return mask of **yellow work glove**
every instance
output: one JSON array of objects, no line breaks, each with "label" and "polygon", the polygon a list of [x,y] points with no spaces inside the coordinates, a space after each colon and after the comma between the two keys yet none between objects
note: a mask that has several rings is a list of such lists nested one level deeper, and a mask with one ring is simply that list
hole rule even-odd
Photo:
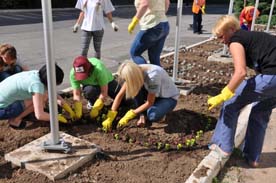
[{"label": "yellow work glove", "polygon": [[77,100],[74,104],[74,107],[76,118],[79,119],[82,117],[82,102],[78,101]]},{"label": "yellow work glove", "polygon": [[213,97],[209,98],[207,102],[209,107],[209,111],[210,110],[223,102],[227,100],[228,100],[234,96],[234,94],[227,86],[220,92],[222,93],[218,95]]},{"label": "yellow work glove", "polygon": [[123,118],[122,117],[118,123],[117,128],[121,128],[125,126],[126,126],[129,121],[130,120],[136,117],[136,115],[132,109],[130,110],[125,114]]},{"label": "yellow work glove", "polygon": [[58,114],[58,121],[62,123],[67,123],[68,122],[66,118],[61,114]]},{"label": "yellow work glove", "polygon": [[104,104],[102,99],[97,99],[94,104],[90,112],[90,116],[91,118],[95,118],[99,115],[99,111],[103,108]]},{"label": "yellow work glove", "polygon": [[205,11],[206,5],[205,7],[205,3],[201,8],[202,13],[205,14],[206,13]]},{"label": "yellow work glove", "polygon": [[117,114],[117,111],[115,111],[109,110],[107,115],[107,119],[106,120],[102,122],[103,130],[103,131],[107,132],[111,130],[112,126],[112,122],[113,122]]},{"label": "yellow work glove", "polygon": [[128,25],[128,31],[131,35],[135,27],[139,21],[139,20],[135,15],[132,19],[131,23]]},{"label": "yellow work glove", "polygon": [[75,113],[69,105],[70,104],[64,103],[62,107],[63,109],[69,113],[71,119],[74,120],[75,120],[76,116],[76,114]]}]

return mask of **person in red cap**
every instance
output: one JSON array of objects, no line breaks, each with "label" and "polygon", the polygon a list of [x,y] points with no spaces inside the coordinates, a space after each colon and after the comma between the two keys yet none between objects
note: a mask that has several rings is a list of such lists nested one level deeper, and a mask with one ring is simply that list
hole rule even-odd
[{"label": "person in red cap", "polygon": [[[253,6],[248,6],[244,7],[240,14],[239,18],[241,29],[250,31],[251,29],[251,27],[253,19],[254,11],[255,7]],[[258,17],[260,13],[258,9],[257,8],[256,14],[256,18]]]},{"label": "person in red cap", "polygon": [[[96,118],[104,105],[104,101],[107,96],[110,96],[111,98],[115,98],[121,87],[118,83],[114,78],[112,74],[105,66],[102,61],[96,58],[87,58],[83,56],[79,56],[75,58],[73,63],[73,67],[70,72],[70,82],[73,89],[73,94],[74,106],[76,114],[77,119],[80,119],[82,116],[82,97],[81,93],[83,92],[84,96],[88,101],[88,109],[91,109],[90,116],[92,118]],[[93,104],[92,108],[89,104]]]}]

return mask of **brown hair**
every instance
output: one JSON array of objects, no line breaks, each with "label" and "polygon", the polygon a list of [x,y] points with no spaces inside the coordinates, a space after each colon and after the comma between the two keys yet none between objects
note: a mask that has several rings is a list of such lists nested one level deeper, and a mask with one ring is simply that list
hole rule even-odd
[{"label": "brown hair", "polygon": [[0,45],[0,56],[7,54],[13,59],[17,59],[17,52],[15,48],[15,47],[9,44],[2,44],[4,45]]}]

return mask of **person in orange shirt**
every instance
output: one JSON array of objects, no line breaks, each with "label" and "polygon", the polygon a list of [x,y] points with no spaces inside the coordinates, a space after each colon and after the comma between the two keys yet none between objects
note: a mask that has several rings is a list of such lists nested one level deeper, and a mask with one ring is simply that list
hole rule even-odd
[{"label": "person in orange shirt", "polygon": [[193,15],[193,33],[202,34],[202,24],[201,26],[202,20],[202,14],[205,14],[205,0],[194,0],[193,3],[192,9]]},{"label": "person in orange shirt", "polygon": [[[254,11],[255,7],[253,6],[247,6],[243,8],[239,17],[240,25],[241,29],[250,31],[251,29],[251,27],[253,19]],[[258,9],[257,10],[256,14],[256,18],[258,17],[260,13]]]}]

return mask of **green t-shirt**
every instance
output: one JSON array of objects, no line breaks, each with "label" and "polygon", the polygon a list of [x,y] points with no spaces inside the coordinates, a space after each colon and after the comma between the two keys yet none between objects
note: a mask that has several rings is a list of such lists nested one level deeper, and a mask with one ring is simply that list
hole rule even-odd
[{"label": "green t-shirt", "polygon": [[38,72],[37,70],[33,70],[31,71],[27,71],[18,73],[11,76],[7,78],[0,83],[0,108],[4,108],[17,101],[22,101],[27,99],[31,99],[33,94],[36,93],[44,94],[45,90],[43,83],[41,83]]},{"label": "green t-shirt", "polygon": [[93,65],[93,68],[90,75],[87,79],[83,80],[79,80],[79,81],[75,79],[74,70],[74,68],[71,69],[70,74],[70,79],[71,87],[74,89],[78,89],[82,86],[80,85],[89,85],[102,86],[106,85],[111,81],[114,79],[111,72],[108,70],[102,62],[96,58],[88,58],[89,62]]}]

